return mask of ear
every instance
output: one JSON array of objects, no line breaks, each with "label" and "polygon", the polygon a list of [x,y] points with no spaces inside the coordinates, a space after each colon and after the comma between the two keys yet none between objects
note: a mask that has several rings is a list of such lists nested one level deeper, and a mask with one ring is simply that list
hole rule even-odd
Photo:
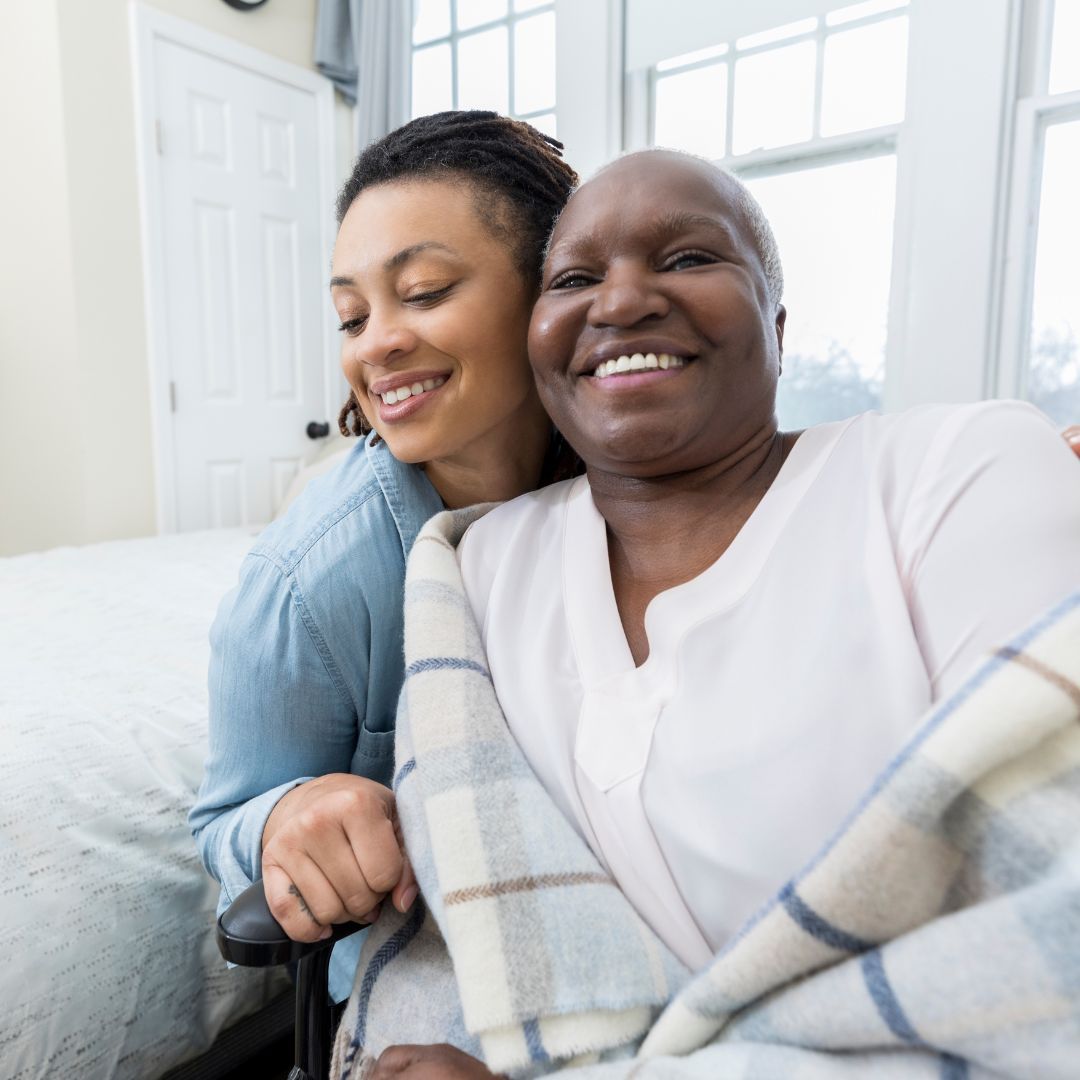
[{"label": "ear", "polygon": [[778,374],[782,372],[783,340],[786,321],[786,309],[783,304],[778,304],[775,323],[778,347],[778,353],[780,360]]}]

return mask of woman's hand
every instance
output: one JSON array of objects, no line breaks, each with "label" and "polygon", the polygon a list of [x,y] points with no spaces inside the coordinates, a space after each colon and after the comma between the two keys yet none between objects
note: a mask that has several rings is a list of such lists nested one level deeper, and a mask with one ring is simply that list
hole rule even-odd
[{"label": "woman's hand", "polygon": [[398,1045],[387,1048],[380,1056],[367,1080],[493,1080],[494,1076],[484,1064],[452,1046],[441,1044],[437,1045]]},{"label": "woman's hand", "polygon": [[290,938],[300,942],[314,942],[332,934],[331,924],[352,921],[375,921],[381,903],[389,893],[397,910],[407,911],[418,893],[414,877],[403,850],[392,791],[370,780],[349,774],[329,774],[295,787],[278,801],[263,831],[262,870],[268,908]]}]

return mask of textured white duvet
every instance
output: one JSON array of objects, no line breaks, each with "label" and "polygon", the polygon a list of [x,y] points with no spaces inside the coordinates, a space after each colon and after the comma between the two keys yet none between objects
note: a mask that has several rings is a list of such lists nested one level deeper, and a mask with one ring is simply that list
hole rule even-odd
[{"label": "textured white duvet", "polygon": [[223,1027],[260,1006],[282,988],[283,974],[225,969],[212,935],[217,888],[201,868],[184,818],[199,784],[206,740],[207,633],[219,599],[232,584],[253,535],[240,529],[92,545],[0,560],[0,1077],[9,1080],[50,1077],[151,1078],[204,1050]]}]

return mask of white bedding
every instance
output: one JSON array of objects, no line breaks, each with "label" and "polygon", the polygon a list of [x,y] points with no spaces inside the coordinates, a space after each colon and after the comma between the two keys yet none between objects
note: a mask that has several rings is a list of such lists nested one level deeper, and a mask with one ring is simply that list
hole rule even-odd
[{"label": "white bedding", "polygon": [[217,888],[202,869],[184,819],[200,779],[206,739],[207,634],[218,600],[235,581],[240,560],[252,541],[251,531],[225,530],[95,545],[0,560],[0,1076],[7,1080],[53,1077],[149,1079],[205,1049],[222,1028],[265,1003],[284,987],[283,973],[225,969],[212,935]]}]

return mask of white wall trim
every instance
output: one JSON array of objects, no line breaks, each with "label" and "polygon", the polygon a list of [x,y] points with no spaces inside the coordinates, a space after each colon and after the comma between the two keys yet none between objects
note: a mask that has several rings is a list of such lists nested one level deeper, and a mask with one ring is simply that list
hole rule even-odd
[{"label": "white wall trim", "polygon": [[[153,61],[155,41],[170,41],[309,93],[314,97],[318,128],[318,162],[322,228],[320,237],[322,266],[329,267],[334,239],[335,153],[334,99],[332,84],[320,75],[182,19],[164,13],[130,0],[129,15],[135,105],[136,149],[149,370],[157,527],[159,534],[177,531],[173,414],[170,397],[170,358],[165,301],[164,234],[160,201],[160,173],[157,124],[158,110]],[[327,417],[333,422],[341,403],[335,397],[340,382],[333,313],[328,303],[324,305],[323,334]]]}]

